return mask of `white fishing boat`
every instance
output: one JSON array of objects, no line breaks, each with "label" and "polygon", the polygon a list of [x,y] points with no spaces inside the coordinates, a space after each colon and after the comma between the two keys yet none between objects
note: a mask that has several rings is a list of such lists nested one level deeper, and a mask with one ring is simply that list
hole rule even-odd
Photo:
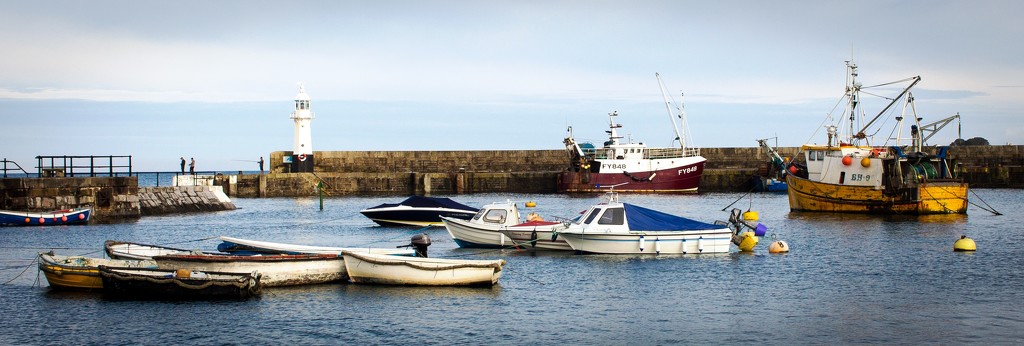
[{"label": "white fishing boat", "polygon": [[641,207],[619,201],[616,192],[608,192],[608,202],[592,206],[580,219],[567,228],[556,232],[557,237],[566,241],[574,250],[584,253],[623,254],[686,254],[725,253],[729,252],[733,231],[725,224],[710,224]]},{"label": "white fishing boat", "polygon": [[381,248],[339,247],[334,247],[288,244],[244,239],[225,236],[218,237],[223,242],[217,246],[219,251],[238,254],[328,254],[339,255],[343,251],[362,252],[367,253],[391,255],[410,256],[415,254],[415,250],[407,248],[403,249],[397,248]]},{"label": "white fishing boat", "polygon": [[257,272],[262,275],[261,283],[267,287],[327,283],[347,278],[343,259],[336,254],[260,255],[243,256],[227,255],[214,255],[180,253],[152,257],[160,269],[186,269],[196,271],[205,271],[232,273],[248,273]]},{"label": "white fishing boat", "polygon": [[[624,144],[618,131],[623,126],[614,119],[619,116],[618,111],[609,113],[609,139],[599,149],[590,143],[580,143],[573,136],[572,127],[568,127],[568,135],[563,141],[570,158],[568,169],[558,175],[557,188],[558,192],[602,192],[602,186],[616,185],[630,183],[619,191],[650,192],[697,192],[706,161],[700,154],[699,149],[688,142],[685,113],[681,107],[677,107],[674,113],[669,105],[674,103],[669,98],[658,74],[656,74],[679,147],[658,148],[627,140]],[[680,124],[675,124],[678,117]]]},{"label": "white fishing boat", "polygon": [[474,216],[469,220],[442,217],[446,229],[458,246],[469,248],[503,248],[507,247],[544,249],[549,250],[573,250],[564,240],[552,239],[553,232],[565,229],[569,222],[561,222],[545,221],[532,212],[526,221],[522,219],[516,202],[508,201],[487,204]]},{"label": "white fishing boat", "polygon": [[490,260],[476,260],[446,259],[382,255],[345,251],[342,254],[351,282],[358,283],[400,285],[453,286],[494,286],[502,275],[502,267],[507,263],[504,259]]}]

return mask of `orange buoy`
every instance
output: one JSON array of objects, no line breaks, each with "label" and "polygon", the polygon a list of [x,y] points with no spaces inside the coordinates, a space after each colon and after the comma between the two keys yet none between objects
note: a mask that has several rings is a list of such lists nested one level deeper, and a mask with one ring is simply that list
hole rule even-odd
[{"label": "orange buoy", "polygon": [[41,224],[45,223],[45,218],[40,217],[38,220],[39,223]]},{"label": "orange buoy", "polygon": [[847,166],[851,165],[852,161],[852,157],[848,156],[844,156],[842,159],[842,164],[846,166]]},{"label": "orange buoy", "polygon": [[25,219],[26,224],[27,223],[31,223],[31,219],[27,217]]},{"label": "orange buoy", "polygon": [[83,214],[78,214],[78,218],[80,219],[84,219],[85,217],[85,215]]},{"label": "orange buoy", "polygon": [[798,168],[795,166],[790,166],[789,168],[789,172],[792,174],[796,174],[798,172]]},{"label": "orange buoy", "polygon": [[192,272],[188,269],[177,269],[175,272],[175,277],[180,278],[190,278]]},{"label": "orange buoy", "polygon": [[66,215],[61,217],[61,221],[66,222],[67,222],[68,219]]}]

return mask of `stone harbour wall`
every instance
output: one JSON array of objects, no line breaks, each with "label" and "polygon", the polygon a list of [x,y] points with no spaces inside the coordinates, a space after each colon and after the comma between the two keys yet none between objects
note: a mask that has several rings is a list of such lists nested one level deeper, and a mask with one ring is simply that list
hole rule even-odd
[{"label": "stone harbour wall", "polygon": [[129,219],[136,219],[140,217],[137,177],[50,177],[46,178],[8,178],[0,179],[0,209],[23,211],[48,211],[73,208],[91,207],[93,212],[89,222],[98,223],[105,223]]},{"label": "stone harbour wall", "polygon": [[145,216],[178,213],[205,211],[235,210],[235,206],[224,192],[222,186],[178,186],[176,187],[150,187],[140,188],[138,195],[141,215]]}]

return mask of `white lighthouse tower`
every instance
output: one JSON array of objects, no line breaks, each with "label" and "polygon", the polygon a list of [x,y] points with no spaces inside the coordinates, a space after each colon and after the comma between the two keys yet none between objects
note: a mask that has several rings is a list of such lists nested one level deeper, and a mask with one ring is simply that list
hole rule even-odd
[{"label": "white lighthouse tower", "polygon": [[299,92],[295,98],[295,109],[291,115],[291,119],[293,119],[295,124],[294,133],[294,144],[292,156],[291,172],[313,172],[314,163],[313,151],[311,143],[311,131],[310,124],[313,117],[313,114],[310,108],[310,98],[306,93],[302,84],[299,84]]}]

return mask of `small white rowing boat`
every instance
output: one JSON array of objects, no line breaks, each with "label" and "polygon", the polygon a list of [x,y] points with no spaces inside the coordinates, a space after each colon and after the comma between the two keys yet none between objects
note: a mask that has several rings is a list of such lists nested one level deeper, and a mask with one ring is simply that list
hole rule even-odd
[{"label": "small white rowing boat", "polygon": [[504,259],[492,260],[462,260],[382,255],[343,251],[344,262],[351,281],[355,283],[402,285],[453,286],[492,286],[496,284],[502,273],[502,268],[506,263]]}]

